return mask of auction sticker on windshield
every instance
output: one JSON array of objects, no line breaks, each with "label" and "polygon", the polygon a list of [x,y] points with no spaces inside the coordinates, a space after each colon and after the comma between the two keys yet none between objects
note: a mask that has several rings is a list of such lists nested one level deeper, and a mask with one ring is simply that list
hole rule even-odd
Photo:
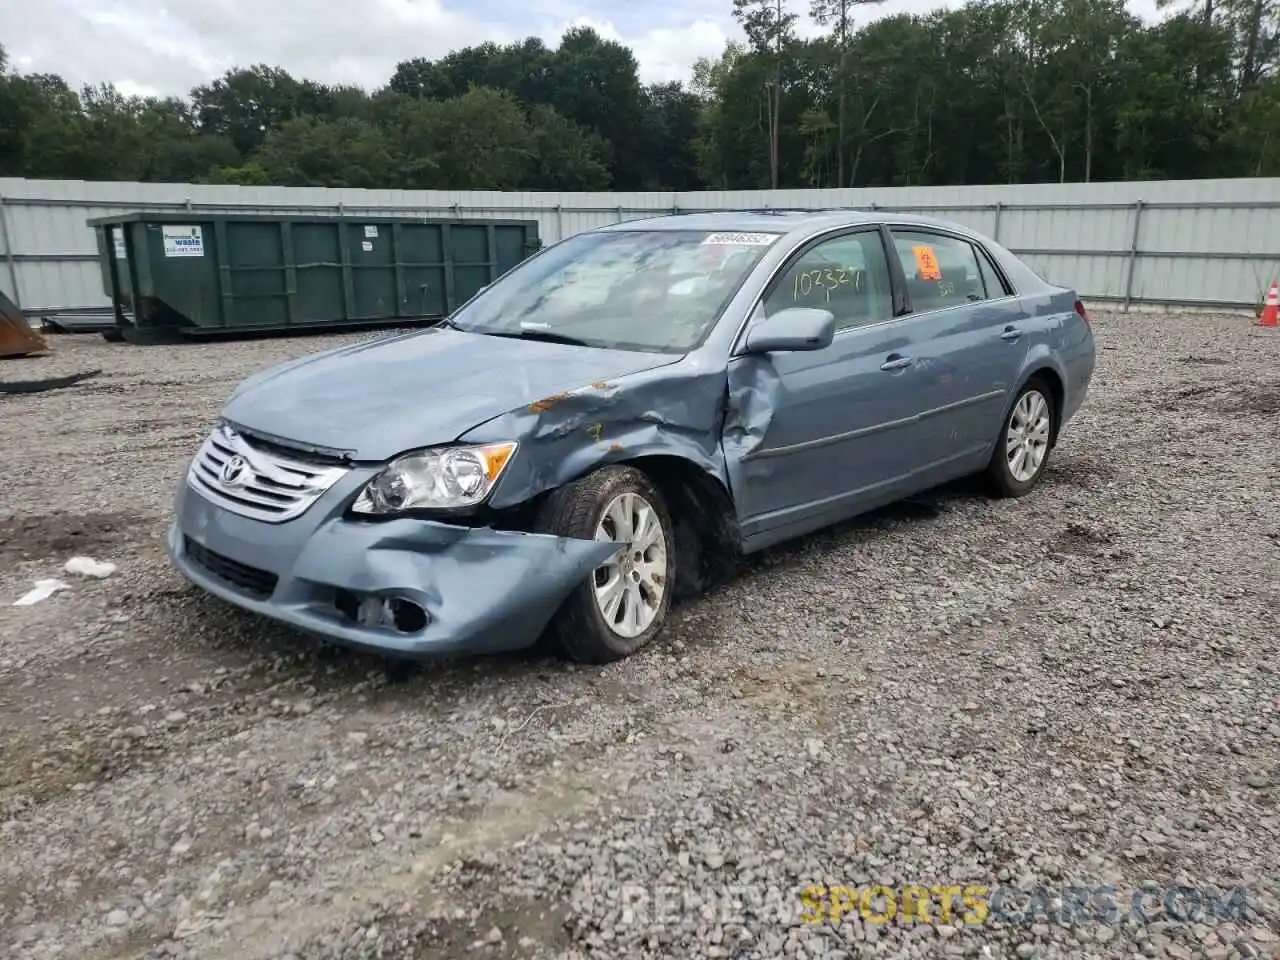
[{"label": "auction sticker on windshield", "polygon": [[702,241],[702,245],[735,245],[758,246],[770,246],[777,238],[778,234],[760,233],[714,233],[709,235]]}]

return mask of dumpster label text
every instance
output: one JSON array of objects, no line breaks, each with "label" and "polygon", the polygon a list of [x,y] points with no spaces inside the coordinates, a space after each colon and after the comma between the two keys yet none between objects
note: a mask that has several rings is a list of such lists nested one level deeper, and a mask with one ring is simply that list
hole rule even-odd
[{"label": "dumpster label text", "polygon": [[163,247],[165,257],[202,257],[204,253],[202,228],[198,226],[162,226]]},{"label": "dumpster label text", "polygon": [[364,229],[364,234],[366,238],[378,238],[378,227],[375,225],[366,225]]},{"label": "dumpster label text", "polygon": [[127,255],[124,237],[122,230],[112,230],[115,259],[127,259]]}]

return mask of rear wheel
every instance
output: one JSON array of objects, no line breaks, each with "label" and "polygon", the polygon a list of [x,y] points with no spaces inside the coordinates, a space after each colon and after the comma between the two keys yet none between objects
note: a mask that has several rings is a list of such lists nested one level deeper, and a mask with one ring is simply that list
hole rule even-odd
[{"label": "rear wheel", "polygon": [[1048,463],[1056,413],[1053,394],[1044,381],[1034,378],[1021,388],[1004,423],[987,471],[995,493],[1002,497],[1019,497],[1031,492],[1040,481]]},{"label": "rear wheel", "polygon": [[543,505],[535,524],[537,531],[579,539],[615,542],[625,546],[571,593],[549,626],[549,638],[561,654],[581,663],[602,664],[625,658],[649,643],[664,627],[675,580],[675,545],[671,518],[660,491],[644,473],[631,467],[611,465],[552,492]]}]

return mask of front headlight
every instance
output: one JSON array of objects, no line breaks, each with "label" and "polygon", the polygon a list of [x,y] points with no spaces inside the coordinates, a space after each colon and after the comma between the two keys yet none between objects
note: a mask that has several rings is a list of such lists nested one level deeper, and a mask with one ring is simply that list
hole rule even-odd
[{"label": "front headlight", "polygon": [[487,498],[515,452],[517,445],[514,441],[482,445],[447,447],[418,451],[398,458],[366,484],[352,506],[353,513],[368,515],[389,515],[415,510],[452,509],[475,506]]}]

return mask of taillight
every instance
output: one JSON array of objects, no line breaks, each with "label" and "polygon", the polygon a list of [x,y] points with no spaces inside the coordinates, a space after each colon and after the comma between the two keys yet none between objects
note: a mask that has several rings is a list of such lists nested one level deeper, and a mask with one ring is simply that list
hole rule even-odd
[{"label": "taillight", "polygon": [[1081,300],[1076,300],[1074,304],[1074,310],[1078,315],[1087,325],[1091,323],[1087,312]]}]

